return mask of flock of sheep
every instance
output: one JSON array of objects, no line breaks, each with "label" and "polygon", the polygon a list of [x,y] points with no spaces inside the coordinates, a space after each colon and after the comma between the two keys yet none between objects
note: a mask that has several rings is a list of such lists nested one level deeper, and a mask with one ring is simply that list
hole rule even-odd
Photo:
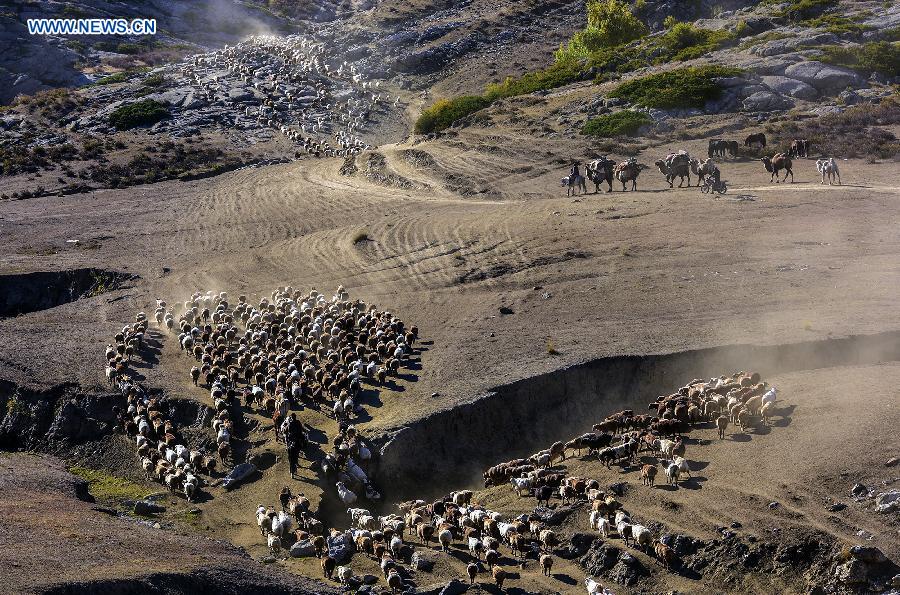
[{"label": "flock of sheep", "polygon": [[[737,142],[711,138],[708,149],[708,157],[704,159],[691,157],[687,151],[680,150],[654,162],[659,172],[663,174],[670,188],[674,187],[674,179],[679,177],[679,189],[687,179],[687,186],[691,187],[691,174],[697,178],[697,186],[706,191],[726,192],[727,188],[721,180],[721,171],[714,161],[713,157],[737,156]],[[567,189],[567,197],[576,194],[579,189],[586,194],[586,180],[593,182],[597,194],[601,183],[607,183],[607,192],[612,192],[613,179],[622,183],[622,190],[626,191],[626,183],[631,181],[631,189],[636,190],[638,176],[642,170],[648,168],[633,157],[619,164],[604,155],[588,163],[584,176],[571,174],[561,179],[561,185]],[[793,157],[809,157],[810,145],[807,139],[792,140],[790,150],[759,158],[763,165],[770,174],[770,182],[785,182],[789,174],[793,183]],[[816,159],[816,168],[821,177],[821,184],[841,184],[839,165],[834,157]],[[759,133],[748,136],[744,145],[759,150],[766,146],[765,134]],[[784,170],[784,177],[779,176]]]},{"label": "flock of sheep", "polygon": [[[370,147],[357,135],[367,125],[373,111],[390,100],[379,92],[380,81],[371,81],[352,64],[345,62],[335,68],[329,65],[325,46],[298,35],[284,36],[253,36],[234,46],[195,56],[181,67],[181,73],[208,101],[222,101],[233,108],[242,111],[245,118],[255,118],[257,126],[274,129],[299,145],[298,156],[303,152],[317,156],[344,156],[357,154]],[[241,99],[232,98],[233,84],[225,81],[230,76],[263,97],[261,105],[240,107]]]},{"label": "flock of sheep", "polygon": [[[757,423],[769,423],[778,391],[761,381],[757,373],[739,372],[709,380],[693,380],[672,395],[661,396],[650,404],[649,414],[636,414],[630,410],[621,411],[592,426],[593,431],[554,445],[527,458],[511,460],[491,467],[483,473],[485,487],[509,484],[518,495],[532,495],[540,507],[557,498],[564,504],[590,504],[588,524],[604,538],[619,536],[626,546],[633,546],[653,556],[666,570],[678,563],[676,554],[664,537],[655,537],[652,530],[632,517],[614,496],[601,489],[600,480],[569,475],[557,463],[565,461],[570,454],[581,455],[582,451],[607,466],[618,463],[630,468],[639,454],[646,451],[656,456],[657,463],[639,466],[642,483],[653,488],[660,462],[670,484],[676,485],[683,474],[691,475],[683,436],[696,424],[714,422],[722,439],[730,422],[741,425],[742,429]],[[324,577],[330,580],[336,576],[343,585],[352,584],[355,575],[348,564],[341,565],[325,546],[338,538],[352,545],[353,550],[378,562],[390,587],[396,592],[405,588],[403,562],[413,563],[413,539],[427,549],[433,542],[445,553],[456,544],[470,556],[465,568],[471,584],[485,571],[501,589],[511,573],[503,567],[504,549],[523,569],[527,556],[535,557],[543,574],[550,575],[554,562],[551,550],[561,544],[561,536],[535,512],[511,517],[478,503],[471,489],[452,492],[430,503],[420,499],[399,504],[400,513],[378,516],[364,508],[347,508],[349,531],[331,529],[325,541],[315,535],[315,555],[320,556]],[[589,594],[610,593],[597,581],[590,577],[584,582]],[[262,532],[266,534],[267,519],[278,513],[260,508],[257,513]],[[311,539],[307,532],[298,532],[298,539]]]},{"label": "flock of sheep", "polygon": [[[396,374],[419,334],[390,313],[351,299],[341,287],[330,300],[315,290],[305,293],[284,286],[252,306],[243,295],[232,309],[226,293],[196,293],[176,309],[160,301],[154,316],[159,327],[178,332],[179,346],[197,360],[190,373],[193,384],[206,383],[215,406],[214,428],[220,461],[226,464],[233,432],[232,411],[241,409],[240,396],[248,407],[259,406],[271,415],[277,429],[289,410],[306,405],[331,412],[340,425],[332,450],[317,464],[328,481],[335,481],[336,495],[347,507],[349,530],[328,529],[311,511],[309,499],[286,488],[280,493],[280,509],[259,505],[255,519],[273,555],[297,542],[320,559],[324,576],[350,585],[355,577],[343,553],[357,552],[377,560],[388,586],[396,593],[406,586],[404,563],[413,564],[413,539],[427,549],[433,541],[446,553],[456,542],[471,555],[465,571],[473,584],[484,571],[501,588],[511,573],[503,567],[504,549],[523,566],[530,553],[547,576],[554,565],[552,551],[562,539],[536,512],[511,518],[478,503],[472,490],[457,491],[430,503],[422,500],[400,503],[400,513],[380,516],[356,505],[360,498],[380,499],[366,474],[372,450],[352,423],[363,378],[383,384],[388,374]],[[673,549],[644,523],[636,521],[597,479],[568,475],[559,463],[583,451],[604,465],[638,469],[643,484],[653,488],[660,466],[668,483],[674,486],[690,472],[684,436],[695,424],[714,422],[721,440],[731,422],[745,428],[770,420],[778,393],[753,373],[739,372],[707,381],[695,379],[674,393],[655,399],[646,415],[623,410],[594,425],[591,431],[524,458],[497,464],[482,473],[485,487],[507,484],[518,494],[533,497],[539,507],[557,499],[564,504],[589,503],[588,525],[607,539],[614,535],[655,557],[667,569],[677,562]],[[152,397],[128,376],[131,359],[141,356],[149,323],[146,314],[138,312],[135,322],[124,327],[107,348],[107,379],[121,388],[127,409],[115,411],[123,432],[134,439],[144,472],[191,501],[216,468],[218,460],[201,449],[191,450],[166,412],[171,411],[166,397]],[[609,593],[595,579],[586,579],[588,594]],[[655,456],[657,462],[634,466],[642,451]]]},{"label": "flock of sheep", "polygon": [[144,338],[148,324],[146,315],[138,313],[135,323],[125,326],[114,338],[115,342],[106,347],[106,379],[111,384],[117,384],[125,401],[125,411],[117,405],[113,410],[119,429],[126,435],[134,440],[144,473],[148,479],[155,479],[164,485],[173,493],[182,493],[188,501],[192,501],[202,485],[199,473],[214,474],[217,464],[216,459],[208,456],[204,452],[188,448],[176,425],[168,416],[169,404],[165,397],[150,397],[142,386],[132,381],[128,367],[133,357],[139,356],[145,347]]}]

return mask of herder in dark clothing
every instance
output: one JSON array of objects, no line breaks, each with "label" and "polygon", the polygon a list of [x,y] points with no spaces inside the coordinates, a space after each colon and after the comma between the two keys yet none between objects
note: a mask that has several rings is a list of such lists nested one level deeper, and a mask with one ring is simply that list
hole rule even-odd
[{"label": "herder in dark clothing", "polygon": [[296,414],[292,413],[288,421],[285,436],[289,461],[291,477],[294,478],[298,464],[299,456],[302,449],[306,446],[307,439],[302,422],[296,419]]},{"label": "herder in dark clothing", "polygon": [[580,162],[576,161],[574,161],[570,173],[571,179],[575,179],[579,177],[580,175],[579,168]]}]

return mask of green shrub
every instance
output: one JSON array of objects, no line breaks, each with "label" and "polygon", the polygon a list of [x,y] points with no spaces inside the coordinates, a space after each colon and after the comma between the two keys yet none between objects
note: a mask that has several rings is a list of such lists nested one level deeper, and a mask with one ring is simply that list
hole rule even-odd
[{"label": "green shrub", "polygon": [[125,82],[128,81],[131,75],[130,73],[123,71],[102,78],[96,81],[94,84],[99,85],[105,85]]},{"label": "green shrub", "polygon": [[[833,8],[837,6],[837,0],[790,0],[787,6],[775,12],[773,16],[781,18],[785,18],[791,21],[796,22],[807,19],[811,19],[820,15],[828,9]],[[766,0],[765,4],[781,4],[783,0]]]},{"label": "green shrub", "polygon": [[86,481],[89,493],[98,500],[105,503],[119,503],[125,500],[139,500],[153,493],[153,489],[135,483],[123,478],[111,475],[102,471],[78,466],[69,467],[70,472]]},{"label": "green shrub", "polygon": [[853,46],[824,46],[820,47],[823,53],[821,60],[828,63],[846,67],[867,73],[880,72],[888,76],[893,77],[900,75],[900,43],[880,41]]},{"label": "green shrub", "polygon": [[585,124],[582,130],[583,134],[600,137],[630,136],[636,134],[641,126],[651,123],[653,121],[644,113],[627,110],[604,115],[588,120]]},{"label": "green shrub", "polygon": [[744,19],[740,19],[736,24],[734,30],[734,35],[738,38],[742,38],[749,35],[753,32],[750,27]]},{"label": "green shrub", "polygon": [[823,29],[836,35],[857,35],[861,33],[872,29],[872,27],[862,24],[843,16],[832,14],[826,14],[802,22],[806,26]]},{"label": "green shrub", "polygon": [[509,77],[502,83],[490,83],[486,88],[484,96],[492,101],[501,98],[522,95],[541,90],[547,90],[563,86],[576,81],[582,77],[583,69],[574,61],[558,62],[547,68],[539,71],[528,73],[516,78]]},{"label": "green shrub", "polygon": [[732,34],[724,30],[713,30],[701,28],[689,23],[677,22],[658,40],[659,45],[666,50],[665,61],[683,61],[700,57],[720,48],[734,38]]},{"label": "green shrub", "polygon": [[632,103],[655,108],[700,108],[709,100],[719,99],[722,92],[721,86],[714,81],[714,77],[734,76],[741,73],[739,69],[713,65],[701,67],[688,67],[650,75],[628,81],[620,85],[611,92],[609,96],[622,98]]},{"label": "green shrub", "polygon": [[422,112],[415,124],[415,133],[423,134],[444,130],[458,120],[487,107],[492,102],[487,97],[469,95],[455,98],[438,100],[430,107]]},{"label": "green shrub", "polygon": [[120,106],[110,114],[109,118],[110,124],[120,130],[130,129],[138,126],[151,125],[169,116],[168,108],[163,104],[157,101],[150,99],[145,100]]},{"label": "green shrub", "polygon": [[157,88],[161,87],[165,85],[167,81],[165,77],[160,73],[154,73],[146,78],[142,83],[142,86],[150,88]]},{"label": "green shrub", "polygon": [[577,32],[566,46],[561,46],[557,53],[557,61],[586,58],[592,52],[605,48],[618,46],[640,38],[648,34],[650,29],[632,13],[629,5],[619,0],[590,0],[587,5],[588,21],[587,26],[584,30]]}]

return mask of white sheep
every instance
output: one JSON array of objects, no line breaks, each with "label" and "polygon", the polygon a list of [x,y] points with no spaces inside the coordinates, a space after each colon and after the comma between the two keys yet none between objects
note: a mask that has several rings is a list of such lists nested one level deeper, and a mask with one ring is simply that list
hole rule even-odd
[{"label": "white sheep", "polygon": [[275,556],[281,549],[281,540],[279,536],[273,534],[269,534],[267,538],[267,543],[270,550]]},{"label": "white sheep", "polygon": [[524,489],[530,493],[533,485],[533,479],[529,477],[524,477],[522,478],[511,478],[510,481],[513,489],[517,495],[521,496]]},{"label": "white sheep", "polygon": [[290,533],[293,523],[293,521],[289,515],[282,511],[278,511],[272,520],[271,527],[271,532],[276,535],[282,537]]},{"label": "white sheep", "polygon": [[337,574],[340,584],[348,586],[353,576],[353,573],[351,568],[347,566],[339,566],[337,569]]},{"label": "white sheep", "polygon": [[635,524],[631,529],[631,537],[638,546],[639,548],[643,549],[652,545],[653,541],[652,535],[649,529],[643,526]]},{"label": "white sheep", "polygon": [[666,469],[667,480],[669,484],[677,486],[678,481],[680,473],[680,468],[678,464],[673,462],[669,462]]},{"label": "white sheep", "polygon": [[344,483],[339,481],[335,484],[340,498],[342,502],[346,505],[351,505],[356,502],[357,498],[356,494],[347,488]]},{"label": "white sheep", "polygon": [[683,473],[689,477],[691,476],[689,464],[688,464],[687,460],[679,456],[674,456],[672,462],[678,466],[679,471],[679,475]]}]

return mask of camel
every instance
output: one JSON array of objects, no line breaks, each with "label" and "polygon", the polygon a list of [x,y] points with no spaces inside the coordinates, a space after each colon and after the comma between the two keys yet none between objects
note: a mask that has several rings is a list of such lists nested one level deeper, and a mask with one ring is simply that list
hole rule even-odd
[{"label": "camel", "polygon": [[619,163],[614,170],[614,177],[622,183],[624,192],[626,189],[626,182],[631,181],[632,183],[632,190],[636,192],[636,180],[642,168],[638,163],[636,159],[632,158],[627,161]]},{"label": "camel", "polygon": [[764,157],[760,159],[763,163],[767,171],[771,173],[770,181],[779,182],[778,177],[778,172],[783,169],[786,173],[781,181],[786,181],[787,176],[790,175],[793,183],[794,179],[792,168],[792,161],[788,155],[784,153],[777,153],[772,158]]},{"label": "camel", "polygon": [[599,184],[605,181],[608,185],[608,192],[612,192],[613,173],[616,164],[613,160],[609,159],[605,156],[601,156],[599,159],[592,161],[588,164],[586,169],[587,177],[591,182],[595,184],[595,193],[599,192]]},{"label": "camel", "polygon": [[816,165],[817,171],[822,175],[822,184],[824,184],[827,175],[829,185],[833,185],[835,177],[836,176],[838,181],[838,185],[842,185],[838,165],[835,159],[833,157],[826,159],[820,159],[816,161]]},{"label": "camel", "polygon": [[720,170],[715,164],[712,159],[706,159],[702,161],[695,158],[690,160],[690,166],[691,172],[695,174],[698,178],[697,186],[699,187],[707,176],[712,176],[717,182],[720,178]]},{"label": "camel", "polygon": [[674,186],[674,180],[676,176],[680,178],[679,188],[683,187],[685,177],[689,187],[690,185],[690,157],[684,150],[676,154],[670,154],[663,160],[659,160],[654,163],[658,168],[660,172],[666,176],[666,181],[670,184],[670,188]]},{"label": "camel", "polygon": [[794,157],[800,157],[809,158],[809,139],[794,139],[792,142],[789,152],[789,156]]}]

